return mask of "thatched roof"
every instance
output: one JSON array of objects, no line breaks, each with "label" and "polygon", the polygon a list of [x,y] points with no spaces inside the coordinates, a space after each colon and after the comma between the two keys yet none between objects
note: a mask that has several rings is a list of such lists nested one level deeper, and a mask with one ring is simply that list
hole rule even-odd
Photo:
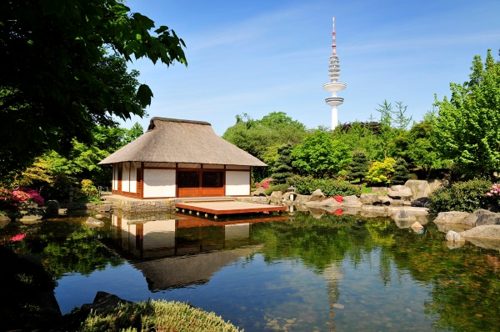
[{"label": "thatched roof", "polygon": [[125,162],[151,162],[174,163],[191,163],[248,166],[267,166],[265,163],[239,148],[216,135],[209,122],[153,117],[150,122],[147,132],[134,141],[102,160],[99,165],[111,164]]}]

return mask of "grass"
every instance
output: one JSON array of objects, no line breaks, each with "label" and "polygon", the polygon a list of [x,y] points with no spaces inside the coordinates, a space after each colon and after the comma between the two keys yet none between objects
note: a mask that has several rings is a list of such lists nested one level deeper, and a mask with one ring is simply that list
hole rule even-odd
[{"label": "grass", "polygon": [[82,324],[79,330],[84,332],[115,331],[174,331],[178,332],[183,331],[207,331],[236,332],[240,330],[230,323],[225,321],[219,316],[212,312],[207,312],[193,307],[187,304],[174,301],[169,302],[162,300],[157,301],[152,300],[145,302],[145,301],[133,303],[120,304],[113,309],[99,314],[92,312]]}]

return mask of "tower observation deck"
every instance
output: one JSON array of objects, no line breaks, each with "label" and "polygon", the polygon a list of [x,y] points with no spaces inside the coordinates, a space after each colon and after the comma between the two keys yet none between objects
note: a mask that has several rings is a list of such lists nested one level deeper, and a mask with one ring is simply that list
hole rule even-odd
[{"label": "tower observation deck", "polygon": [[340,75],[340,69],[339,58],[336,52],[336,40],[335,21],[335,17],[333,17],[333,30],[332,35],[333,39],[332,46],[332,54],[330,57],[328,72],[328,74],[330,77],[330,82],[323,85],[324,89],[332,93],[331,97],[325,99],[325,102],[332,107],[332,123],[331,127],[333,131],[338,124],[338,112],[337,107],[343,104],[344,98],[337,96],[337,92],[342,90],[346,88],[346,84],[337,81]]}]

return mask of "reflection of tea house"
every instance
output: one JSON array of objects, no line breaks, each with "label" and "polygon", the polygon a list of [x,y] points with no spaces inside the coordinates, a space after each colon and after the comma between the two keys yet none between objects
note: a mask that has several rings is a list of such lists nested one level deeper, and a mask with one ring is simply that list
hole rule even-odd
[{"label": "reflection of tea house", "polygon": [[114,194],[144,199],[153,198],[240,196],[249,196],[251,188],[251,168],[267,166],[263,162],[216,135],[210,124],[206,122],[153,117],[150,122],[147,132],[134,141],[114,153],[99,163],[99,165],[113,165],[112,190]]}]

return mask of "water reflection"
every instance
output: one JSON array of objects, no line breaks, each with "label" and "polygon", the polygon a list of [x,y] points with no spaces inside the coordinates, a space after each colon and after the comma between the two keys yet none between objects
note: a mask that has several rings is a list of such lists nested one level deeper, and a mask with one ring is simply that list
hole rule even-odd
[{"label": "water reflection", "polygon": [[128,259],[135,268],[141,271],[148,282],[148,286],[151,291],[156,291],[208,282],[213,274],[228,265],[254,253],[262,248],[259,241],[252,240],[251,235],[252,224],[277,221],[285,221],[286,217],[278,216],[251,218],[240,220],[214,221],[184,214],[157,214],[148,216],[128,215],[112,215],[111,222],[112,226],[110,238],[103,241],[123,257]]}]

